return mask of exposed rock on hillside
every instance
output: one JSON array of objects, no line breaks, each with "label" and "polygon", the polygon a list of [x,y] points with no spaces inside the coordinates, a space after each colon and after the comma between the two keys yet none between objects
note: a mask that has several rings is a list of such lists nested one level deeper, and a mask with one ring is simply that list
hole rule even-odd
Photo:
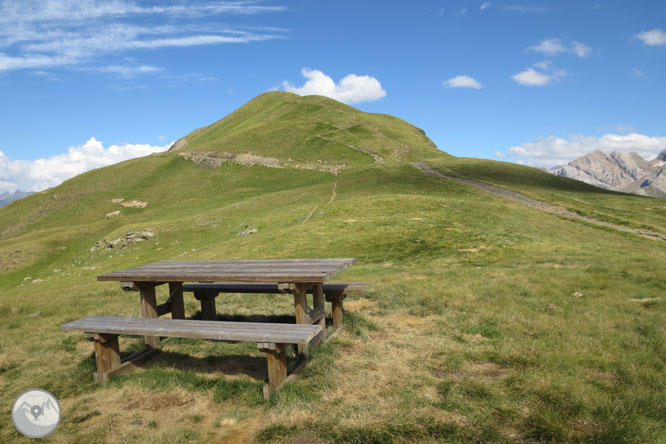
[{"label": "exposed rock on hillside", "polygon": [[636,153],[623,153],[613,152],[609,154],[599,151],[580,157],[564,166],[553,168],[549,170],[553,174],[578,180],[606,189],[656,197],[666,198],[666,176],[664,172],[666,168],[666,149],[653,161],[647,161]]},{"label": "exposed rock on hillside", "polygon": [[144,230],[145,231],[133,232],[129,232],[123,237],[108,241],[106,239],[96,242],[90,251],[93,251],[101,249],[106,250],[121,249],[133,244],[149,239],[154,236],[154,233],[150,231]]},{"label": "exposed rock on hillside", "polygon": [[232,153],[221,151],[204,152],[199,151],[197,152],[183,152],[179,154],[183,158],[191,161],[199,165],[211,168],[219,168],[223,163],[227,162],[234,163],[246,166],[259,165],[272,168],[288,168],[307,169],[336,174],[340,171],[344,169],[345,165],[331,164],[325,161],[320,161],[301,162],[290,159],[283,160],[272,157],[266,157],[257,155],[250,153]]}]

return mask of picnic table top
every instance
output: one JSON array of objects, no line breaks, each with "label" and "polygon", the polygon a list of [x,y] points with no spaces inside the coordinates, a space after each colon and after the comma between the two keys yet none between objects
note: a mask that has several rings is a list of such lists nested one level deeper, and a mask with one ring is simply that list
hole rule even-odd
[{"label": "picnic table top", "polygon": [[170,261],[158,262],[128,269],[104,274],[97,277],[98,281],[159,282],[243,282],[266,283],[322,283],[344,270],[355,262],[356,258],[326,258],[324,259],[269,259],[247,260],[193,261]]}]

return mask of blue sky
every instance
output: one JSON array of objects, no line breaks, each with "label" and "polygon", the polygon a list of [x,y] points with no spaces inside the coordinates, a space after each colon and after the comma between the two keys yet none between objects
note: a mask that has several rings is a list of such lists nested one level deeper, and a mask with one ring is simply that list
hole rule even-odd
[{"label": "blue sky", "polygon": [[236,2],[190,1],[0,0],[0,179],[0,191],[45,188],[83,171],[163,149],[171,142],[198,128],[220,119],[260,93],[273,89],[325,94],[369,112],[391,113],[423,128],[439,148],[454,155],[497,159],[537,166],[554,166],[596,149],[638,152],[648,158],[666,148],[666,3],[662,1],[547,0],[463,1],[240,1]]}]

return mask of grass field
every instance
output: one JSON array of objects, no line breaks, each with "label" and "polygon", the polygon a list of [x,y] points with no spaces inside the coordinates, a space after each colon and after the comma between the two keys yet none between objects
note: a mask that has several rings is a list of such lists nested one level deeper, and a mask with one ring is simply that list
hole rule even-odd
[{"label": "grass field", "polygon": [[[84,174],[52,190],[15,202],[0,210],[0,406],[0,442],[29,442],[13,429],[8,411],[16,396],[28,388],[48,389],[60,400],[64,415],[57,431],[43,441],[57,443],[165,443],[250,442],[397,443],[666,442],[666,340],[663,272],[666,254],[663,242],[569,220],[536,210],[449,180],[428,176],[385,152],[386,162],[365,161],[354,163],[337,175],[302,169],[224,164],[215,170],[196,165],[173,153],[152,156]],[[97,283],[96,275],[158,260],[258,258],[356,257],[359,261],[337,278],[371,282],[367,294],[346,299],[345,330],[327,345],[317,349],[304,372],[266,403],[261,396],[266,361],[255,345],[168,339],[159,355],[102,387],[94,383],[92,347],[81,335],[59,332],[59,325],[86,315],[140,316],[138,294],[122,292],[116,283]],[[475,159],[460,159],[428,152],[429,163],[447,173],[470,177],[618,223],[666,232],[666,204],[662,200],[610,193],[524,167]],[[281,295],[220,295],[218,313],[237,318],[261,314],[288,321],[293,314],[293,301]],[[121,249],[90,251],[96,241],[116,239],[136,230],[151,230],[154,237]],[[110,201],[115,198],[148,201],[146,208],[125,208]],[[124,350],[139,350],[140,339],[121,339]],[[197,302],[186,295],[187,315],[197,316]],[[252,227],[258,231],[248,237],[237,234]],[[165,299],[165,290],[158,286],[158,300]],[[119,209],[121,216],[104,216]]]}]

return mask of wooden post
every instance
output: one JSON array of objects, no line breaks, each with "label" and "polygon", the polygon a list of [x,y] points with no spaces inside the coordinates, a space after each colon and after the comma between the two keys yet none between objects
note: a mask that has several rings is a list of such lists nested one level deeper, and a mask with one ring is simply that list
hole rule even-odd
[{"label": "wooden post", "polygon": [[332,300],[332,311],[333,325],[334,329],[338,329],[343,327],[343,302],[341,298],[337,298]]},{"label": "wooden post", "polygon": [[108,382],[108,373],[115,368],[120,367],[121,360],[119,351],[118,336],[120,335],[112,334],[95,334],[93,337],[96,359],[97,371],[94,375],[96,381],[101,384]]},{"label": "wooden post", "polygon": [[[156,284],[149,282],[143,282],[139,283],[135,283],[139,288],[140,292],[142,317],[147,318],[158,318],[158,313],[156,299],[155,288]],[[159,348],[160,344],[160,337],[156,336],[144,336],[144,340],[147,347],[155,348]]]},{"label": "wooden post", "polygon": [[[295,313],[296,324],[305,324],[306,315],[307,311],[307,288],[306,284],[298,283],[295,287],[294,293]],[[298,352],[308,356],[308,344],[298,344]]]},{"label": "wooden post", "polygon": [[[323,283],[316,283],[313,289],[313,309],[320,307],[325,307],[325,304],[323,290]],[[318,321],[319,325],[321,325],[323,330],[325,330],[325,315]]]},{"label": "wooden post", "polygon": [[331,300],[332,308],[332,314],[333,326],[335,330],[339,329],[343,327],[343,304],[344,294],[341,292],[332,292],[327,295],[327,299]]},{"label": "wooden post", "polygon": [[201,304],[202,320],[216,320],[216,314],[215,299],[218,293],[200,292],[195,292],[195,298],[199,300]]},{"label": "wooden post", "polygon": [[171,311],[172,319],[185,319],[185,313],[182,288],[183,282],[169,282],[169,288],[171,304]]},{"label": "wooden post", "polygon": [[266,353],[267,361],[267,365],[269,396],[273,394],[282,383],[283,383],[287,376],[286,357],[286,344],[275,344],[263,343],[258,345],[259,348]]},{"label": "wooden post", "polygon": [[324,335],[326,330],[325,311],[325,305],[323,289],[323,283],[316,283],[313,288],[313,310],[320,308],[322,314],[321,318],[317,322],[322,328],[322,334],[317,336],[313,342],[313,344],[316,348],[319,344],[321,339]]}]

